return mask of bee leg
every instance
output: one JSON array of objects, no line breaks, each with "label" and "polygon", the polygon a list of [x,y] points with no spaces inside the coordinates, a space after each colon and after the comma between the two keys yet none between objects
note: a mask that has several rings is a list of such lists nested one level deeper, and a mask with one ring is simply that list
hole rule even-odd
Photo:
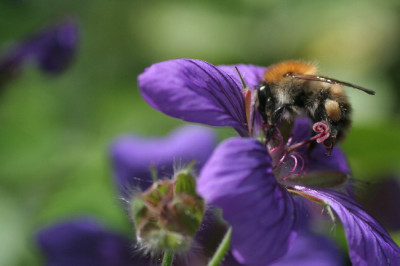
[{"label": "bee leg", "polygon": [[336,131],[334,130],[332,130],[333,135],[331,135],[328,139],[323,142],[323,144],[327,150],[327,154],[325,155],[330,156],[331,156],[333,148],[336,143],[337,138],[336,137]]},{"label": "bee leg", "polygon": [[287,107],[288,106],[284,105],[282,106],[281,106],[275,109],[272,114],[272,120],[275,125],[277,123],[280,122],[282,115],[287,108]]},{"label": "bee leg", "polygon": [[317,146],[317,142],[313,141],[314,142],[310,142],[307,147],[307,154],[310,159],[311,153]]},{"label": "bee leg", "polygon": [[267,136],[269,135],[270,138],[274,136],[277,130],[277,128],[281,121],[284,111],[287,110],[287,106],[281,106],[279,107],[272,111],[274,112],[269,112],[270,114],[270,119],[268,122],[268,126]]},{"label": "bee leg", "polygon": [[334,145],[332,143],[331,146],[328,148],[327,149],[328,151],[326,155],[329,156],[331,156]]},{"label": "bee leg", "polygon": [[267,124],[266,134],[265,138],[266,136],[266,143],[268,143],[273,137],[276,133],[276,129],[275,125],[269,125]]}]

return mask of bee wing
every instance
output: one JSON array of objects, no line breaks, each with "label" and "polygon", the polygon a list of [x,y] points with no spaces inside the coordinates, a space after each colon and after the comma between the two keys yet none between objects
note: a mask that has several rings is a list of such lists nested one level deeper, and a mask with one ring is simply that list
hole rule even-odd
[{"label": "bee wing", "polygon": [[313,75],[288,73],[284,76],[293,78],[306,80],[323,82],[333,84],[337,84],[357,89],[367,93],[371,95],[375,95],[375,91],[370,90],[357,85],[356,85],[346,82],[334,79],[329,77]]}]

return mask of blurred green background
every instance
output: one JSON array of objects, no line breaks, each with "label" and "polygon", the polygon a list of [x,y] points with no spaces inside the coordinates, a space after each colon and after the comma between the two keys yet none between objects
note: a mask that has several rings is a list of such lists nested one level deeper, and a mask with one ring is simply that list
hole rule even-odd
[{"label": "blurred green background", "polygon": [[[114,190],[108,154],[109,142],[117,136],[129,132],[144,135],[163,135],[183,122],[168,117],[150,108],[142,99],[138,90],[136,78],[145,68],[155,62],[182,57],[203,59],[217,65],[239,63],[266,65],[287,59],[301,59],[319,62],[320,73],[376,90],[376,97],[355,90],[347,89],[354,108],[353,128],[342,146],[347,153],[357,184],[364,190],[381,177],[388,174],[399,176],[400,170],[400,89],[400,3],[396,1],[264,1],[260,0],[150,1],[107,0],[87,1],[1,0],[0,6],[0,51],[6,52],[7,47],[40,29],[68,16],[72,16],[79,21],[81,42],[75,61],[63,75],[53,77],[43,74],[33,65],[28,66],[18,79],[10,83],[0,96],[0,265],[41,265],[41,258],[34,242],[34,234],[40,228],[59,220],[83,214],[93,215],[115,231],[129,232],[129,222]],[[221,139],[236,134],[231,130],[218,130]],[[357,180],[369,180],[370,185]]]}]

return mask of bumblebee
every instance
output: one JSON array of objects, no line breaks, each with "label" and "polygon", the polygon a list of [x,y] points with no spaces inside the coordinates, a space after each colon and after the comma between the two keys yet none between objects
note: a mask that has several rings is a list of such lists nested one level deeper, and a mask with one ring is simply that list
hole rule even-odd
[{"label": "bumblebee", "polygon": [[266,142],[270,141],[276,132],[276,127],[284,120],[291,120],[300,115],[307,115],[314,123],[324,121],[329,125],[329,136],[323,143],[327,149],[331,150],[337,141],[343,139],[351,124],[350,116],[352,109],[351,105],[342,86],[346,86],[360,90],[374,96],[375,92],[353,84],[323,76],[317,75],[317,70],[314,64],[297,61],[285,61],[271,66],[265,71],[262,82],[257,88],[257,108],[263,119],[266,130]]}]

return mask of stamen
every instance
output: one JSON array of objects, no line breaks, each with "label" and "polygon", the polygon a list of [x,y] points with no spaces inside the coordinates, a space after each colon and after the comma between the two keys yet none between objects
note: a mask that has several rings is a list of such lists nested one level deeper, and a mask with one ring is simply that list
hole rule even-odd
[{"label": "stamen", "polygon": [[288,154],[289,153],[284,153],[283,155],[275,166],[273,166],[273,169],[275,169],[281,165],[285,160]]},{"label": "stamen", "polygon": [[283,150],[284,146],[283,145],[279,145],[273,148],[269,151],[269,153],[272,157],[272,154],[276,152],[280,149]]},{"label": "stamen", "polygon": [[303,157],[300,153],[294,152],[293,155],[297,156],[301,161],[301,166],[300,170],[291,178],[296,178],[300,175],[304,176],[306,172],[304,171],[303,171],[305,167],[305,161]]},{"label": "stamen", "polygon": [[[317,134],[304,141],[292,144],[293,140],[293,136],[289,137],[286,143],[285,143],[282,135],[279,129],[276,127],[276,134],[274,134],[271,140],[266,143],[267,146],[273,146],[269,148],[269,153],[273,160],[273,168],[274,170],[284,164],[289,156],[294,162],[292,169],[282,178],[280,180],[284,181],[290,178],[296,178],[300,176],[302,177],[306,174],[307,170],[307,164],[301,153],[296,151],[298,149],[314,141],[318,143],[324,143],[330,136],[330,128],[328,122],[324,121],[321,121],[313,124],[313,131],[317,133]],[[268,125],[265,124],[263,128],[266,130],[268,129]],[[278,144],[275,146],[271,145]]]},{"label": "stamen", "polygon": [[284,181],[290,177],[295,171],[297,167],[297,162],[298,164],[297,157],[295,155],[291,154],[290,156],[294,161],[294,165],[291,171],[283,178],[281,179]]},{"label": "stamen", "polygon": [[299,148],[305,145],[314,141],[314,140],[318,143],[324,142],[325,140],[329,138],[330,135],[329,130],[329,124],[325,121],[321,121],[316,123],[313,125],[313,130],[319,134],[316,135],[312,137],[307,140],[300,142],[290,146],[287,148],[287,152],[290,152]]},{"label": "stamen", "polygon": [[293,136],[290,136],[288,139],[288,140],[286,144],[288,146],[290,146],[293,140]]},{"label": "stamen", "polygon": [[[300,155],[301,154],[296,152],[296,153],[291,154],[290,157],[291,158],[294,160],[294,166],[293,166],[291,171],[283,178],[281,179],[284,181],[288,179],[289,177],[293,179],[296,178],[301,175],[303,176],[305,174],[303,170],[304,170],[306,164],[304,158]],[[298,170],[296,174],[293,175],[298,167],[299,163],[298,161],[300,158],[301,164],[300,164],[301,166],[299,170]]]}]

